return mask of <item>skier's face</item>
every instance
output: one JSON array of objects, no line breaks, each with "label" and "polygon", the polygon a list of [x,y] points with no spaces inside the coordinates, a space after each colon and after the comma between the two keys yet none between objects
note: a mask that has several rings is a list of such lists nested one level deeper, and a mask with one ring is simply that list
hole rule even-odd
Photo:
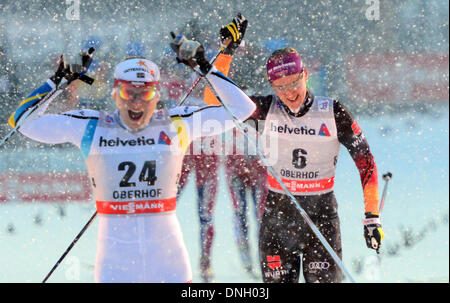
[{"label": "skier's face", "polygon": [[114,97],[116,101],[116,105],[123,121],[131,130],[138,130],[148,124],[157,105],[160,99],[156,86],[146,87],[121,87],[118,85],[115,89]]},{"label": "skier's face", "polygon": [[287,106],[293,111],[295,111],[299,109],[305,100],[307,88],[306,89],[306,84],[308,76],[306,69],[301,73],[294,74],[277,79],[271,82],[272,87],[282,102]]}]

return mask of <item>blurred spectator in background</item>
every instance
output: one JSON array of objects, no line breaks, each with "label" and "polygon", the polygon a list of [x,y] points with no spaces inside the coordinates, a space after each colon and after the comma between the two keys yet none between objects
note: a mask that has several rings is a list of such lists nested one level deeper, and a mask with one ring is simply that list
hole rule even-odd
[{"label": "blurred spectator in background", "polygon": [[10,105],[14,105],[18,96],[18,92],[17,88],[18,80],[16,76],[15,65],[12,60],[8,56],[6,52],[6,48],[0,44],[0,98],[2,105],[0,112],[5,117],[7,116],[11,107]]},{"label": "blurred spectator in background", "polygon": [[[248,217],[249,207],[249,198],[253,202],[254,214],[256,219],[258,232],[260,221],[264,212],[265,200],[268,192],[267,183],[267,168],[264,166],[256,152],[255,148],[238,129],[234,128],[224,134],[226,145],[232,143],[233,151],[225,151],[225,158],[224,162],[225,172],[225,177],[232,202],[233,215],[233,219],[236,241],[241,259],[244,266],[245,271],[254,277],[257,277],[253,271],[250,242],[249,237],[249,222]],[[245,130],[251,139],[256,139],[256,131],[251,127],[245,127]]]},{"label": "blurred spectator in background", "polygon": [[[184,157],[182,171],[179,181],[179,191],[178,195],[180,196],[186,184],[190,173],[195,173],[195,185],[197,193],[198,207],[198,211],[200,223],[200,243],[201,247],[200,264],[200,274],[203,282],[211,282],[213,278],[213,274],[211,264],[211,260],[214,232],[213,214],[217,198],[217,193],[220,165],[222,157],[217,152],[218,145],[221,140],[218,135],[213,137],[203,137],[191,143],[189,150]],[[212,41],[208,37],[210,33],[206,28],[202,28],[197,19],[193,19],[186,24],[182,32],[188,39],[192,39],[198,41]],[[185,104],[194,105],[204,105],[204,99],[208,98],[205,91],[205,96],[190,97]],[[204,93],[198,86],[191,94],[192,95]],[[217,61],[215,65],[220,71]],[[205,50],[211,47],[206,47],[207,43],[205,43]],[[197,76],[194,74],[194,80]]]},{"label": "blurred spectator in background", "polygon": [[[214,220],[213,222],[214,209],[217,199],[217,195],[219,180],[219,174],[221,159],[221,155],[215,153],[217,146],[221,140],[218,136],[212,137],[203,137],[199,140],[195,141],[190,145],[189,150],[184,157],[181,175],[179,181],[178,197],[180,196],[187,183],[188,178],[191,173],[195,175],[195,186],[197,194],[198,208],[198,212],[200,223],[200,243],[201,247],[200,264],[200,274],[203,282],[211,282],[213,278],[213,274],[211,264],[211,259],[214,236]],[[196,149],[200,147],[200,152]]]}]

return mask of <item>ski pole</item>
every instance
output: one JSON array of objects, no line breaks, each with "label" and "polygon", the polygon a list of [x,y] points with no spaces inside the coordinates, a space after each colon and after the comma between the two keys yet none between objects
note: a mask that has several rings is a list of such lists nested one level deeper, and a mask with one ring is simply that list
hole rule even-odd
[{"label": "ski pole", "polygon": [[[29,116],[43,104],[45,104],[50,98],[54,99],[64,91],[74,79],[79,79],[91,86],[94,80],[86,75],[86,73],[92,61],[93,53],[96,49],[92,47],[85,53],[81,53],[82,61],[82,65],[78,67],[82,69],[78,72],[79,73],[75,72],[76,77],[69,81],[65,78],[62,79],[60,84],[54,89],[39,95],[30,96],[34,98],[42,97],[44,98],[32,107],[28,108],[11,131],[0,141],[0,147],[8,141],[20,128],[26,121]],[[64,68],[66,68],[65,62],[63,60]],[[74,69],[76,67],[73,65]]]},{"label": "ski pole", "polygon": [[[306,212],[300,205],[293,195],[288,189],[275,170],[268,162],[264,155],[262,153],[257,145],[248,135],[242,128],[239,121],[235,116],[216,93],[215,95],[221,104],[230,116],[238,129],[242,132],[249,142],[251,142],[255,147],[257,153],[260,158],[264,163],[268,169],[275,178],[282,188],[292,201],[308,225],[324,246],[330,255],[345,274],[353,284],[355,281],[339,257],[313,222],[310,218]],[[205,77],[205,79],[213,91],[215,91],[211,84],[209,80]]]},{"label": "ski pole", "polygon": [[387,173],[383,175],[383,179],[385,182],[382,195],[381,201],[380,203],[379,216],[381,216],[381,212],[382,212],[387,194],[388,183],[391,179],[392,177],[392,173],[388,172]]},{"label": "ski pole", "polygon": [[[388,183],[392,177],[392,173],[388,172],[385,175],[384,173],[382,177],[385,182],[383,190],[382,195],[380,202],[379,213],[379,217],[381,217],[381,215],[384,205],[387,194]],[[376,248],[376,251],[378,255],[379,253],[379,248],[378,243],[375,238],[372,237],[371,240],[372,247]]]},{"label": "ski pole", "polygon": [[[179,102],[177,106],[182,106],[185,101],[190,94],[200,81],[202,78],[202,76],[198,76],[196,80],[195,80],[193,84],[183,96]],[[221,54],[222,54],[226,47],[230,44],[232,40],[230,39],[226,39],[223,44],[222,44],[218,53],[214,56],[210,62],[211,65],[213,65],[219,56]],[[175,34],[172,32],[171,31],[172,38],[175,38]]]},{"label": "ski pole", "polygon": [[42,283],[45,283],[59,265],[77,242],[81,237],[90,225],[94,220],[97,214],[97,210],[83,228],[75,238],[66,250],[43,280]]}]

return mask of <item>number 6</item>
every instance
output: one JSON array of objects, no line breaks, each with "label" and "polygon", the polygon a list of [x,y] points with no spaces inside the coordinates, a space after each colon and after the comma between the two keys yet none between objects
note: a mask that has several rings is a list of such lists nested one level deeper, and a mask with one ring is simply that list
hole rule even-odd
[{"label": "number 6", "polygon": [[299,169],[303,169],[307,164],[307,160],[305,156],[303,155],[307,155],[307,152],[303,149],[299,148],[293,150],[293,154],[292,163],[295,168]]}]

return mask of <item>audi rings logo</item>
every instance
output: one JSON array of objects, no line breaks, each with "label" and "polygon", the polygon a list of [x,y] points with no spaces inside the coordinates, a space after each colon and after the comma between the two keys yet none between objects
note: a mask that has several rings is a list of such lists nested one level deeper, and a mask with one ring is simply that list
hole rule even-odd
[{"label": "audi rings logo", "polygon": [[311,270],[328,270],[330,267],[330,263],[328,262],[311,262],[308,264],[308,268]]}]

